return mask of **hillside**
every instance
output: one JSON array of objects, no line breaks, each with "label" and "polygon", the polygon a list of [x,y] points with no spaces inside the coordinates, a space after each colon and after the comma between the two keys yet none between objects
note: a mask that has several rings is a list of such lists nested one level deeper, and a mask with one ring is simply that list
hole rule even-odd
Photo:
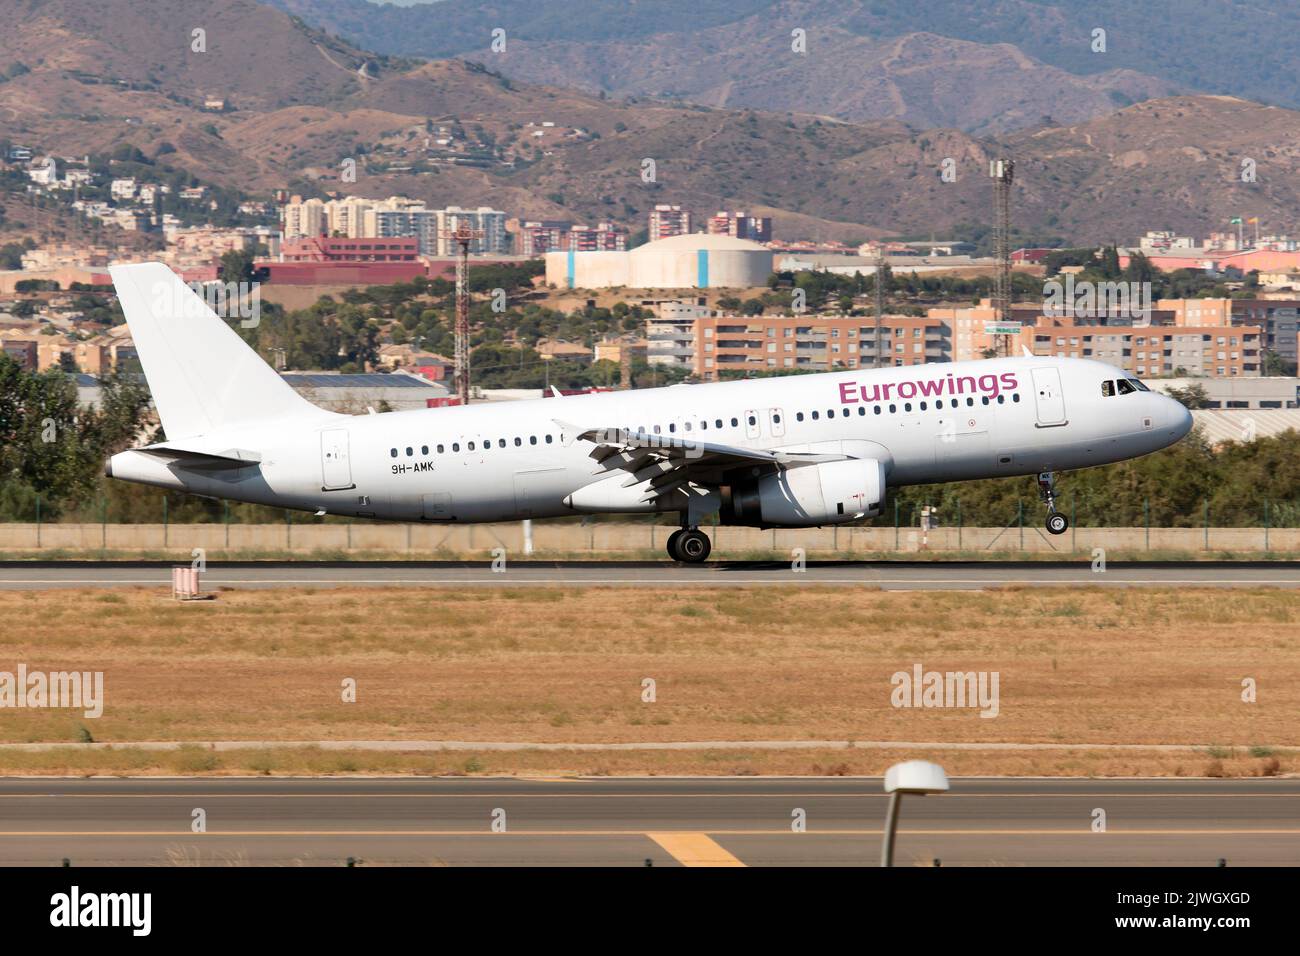
[{"label": "hillside", "polygon": [[[639,230],[654,202],[681,202],[700,216],[728,206],[774,216],[777,234],[852,240],[883,234],[935,234],[990,221],[987,158],[1005,149],[1019,161],[1013,221],[1024,231],[1087,241],[1125,240],[1148,228],[1207,229],[1234,215],[1261,216],[1261,228],[1287,229],[1300,211],[1300,113],[1229,97],[1179,96],[1146,101],[1094,119],[1040,124],[994,140],[953,129],[921,130],[895,119],[848,122],[806,113],[712,108],[659,101],[624,101],[547,85],[523,83],[458,59],[419,64],[372,57],[342,40],[321,38],[280,12],[241,0],[153,0],[92,2],[0,0],[0,14],[27,25],[0,41],[0,58],[23,51],[25,68],[0,85],[0,137],[65,156],[104,152],[128,142],[154,157],[167,143],[176,149],[165,160],[208,181],[265,195],[272,189],[340,190],[378,197],[404,193],[437,204],[494,205],[516,215],[590,221],[605,217]],[[185,28],[135,32],[140,20],[220,23],[230,17],[237,30],[209,30],[209,44],[244,44],[249,68],[210,79],[207,64],[190,64]],[[340,183],[337,164],[344,158],[359,160],[357,184]],[[1241,183],[1238,166],[1246,156],[1257,161],[1258,182]],[[200,96],[228,97],[232,110],[203,111]],[[365,77],[332,64],[344,55],[369,66]],[[81,72],[98,63],[101,78],[123,71],[117,82],[90,82]],[[955,164],[957,182],[943,182],[938,173],[948,158]],[[655,182],[641,179],[644,160],[655,162]]]},{"label": "hillside", "polygon": [[[473,0],[379,6],[366,0],[271,0],[308,21],[379,51],[436,58],[468,55],[512,77],[622,95],[674,96],[710,105],[739,105],[771,110],[789,109],[850,119],[899,118],[921,127],[950,126],[968,131],[1009,130],[1038,124],[1044,115],[1069,123],[1108,113],[1117,106],[1183,91],[1219,93],[1300,108],[1300,78],[1293,69],[1300,29],[1300,10],[1294,2],[1238,0],[1230,4],[1197,4],[1182,0],[1091,0],[1086,4],[1055,0],[717,0],[627,3],[622,0],[500,0],[485,6]],[[497,27],[509,37],[505,54],[487,53],[488,38]],[[790,55],[791,29],[807,31],[807,56]],[[1105,52],[1093,50],[1093,30],[1105,29]]]}]

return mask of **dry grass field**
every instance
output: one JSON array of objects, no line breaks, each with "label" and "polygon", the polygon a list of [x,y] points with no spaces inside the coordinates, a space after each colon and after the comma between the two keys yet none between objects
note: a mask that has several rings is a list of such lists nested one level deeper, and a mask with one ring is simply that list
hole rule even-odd
[{"label": "dry grass field", "polygon": [[[104,671],[106,706],[99,720],[66,710],[0,708],[0,742],[112,742],[113,750],[0,751],[0,772],[869,773],[906,757],[931,756],[955,774],[1249,775],[1295,771],[1300,738],[1300,599],[1287,590],[1010,589],[982,592],[897,592],[811,587],[666,591],[608,588],[274,590],[222,592],[216,601],[177,604],[157,589],[0,593],[0,669]],[[830,749],[764,750],[737,745],[704,750],[437,752],[249,748],[216,752],[197,746],[167,753],[132,749],[131,741],[268,741],[426,740],[620,743],[695,741],[888,741],[1051,744],[1059,750]],[[920,663],[926,671],[997,671],[1001,698],[996,719],[969,708],[894,708],[890,676]],[[1108,744],[1207,745],[1188,751],[1106,750]],[[1242,702],[1244,678],[1257,682],[1257,702]],[[356,680],[356,702],[342,700],[346,679]],[[655,681],[655,701],[642,701],[644,679]]]}]

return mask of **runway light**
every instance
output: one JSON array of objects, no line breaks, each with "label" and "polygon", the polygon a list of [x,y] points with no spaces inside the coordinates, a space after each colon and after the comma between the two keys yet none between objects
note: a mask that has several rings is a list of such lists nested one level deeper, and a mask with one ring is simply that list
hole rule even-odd
[{"label": "runway light", "polygon": [[902,795],[906,793],[921,795],[942,793],[949,791],[949,782],[943,769],[938,765],[930,762],[915,760],[892,765],[886,772],[883,790],[891,795],[884,833],[882,838],[881,867],[892,867],[895,838]]}]

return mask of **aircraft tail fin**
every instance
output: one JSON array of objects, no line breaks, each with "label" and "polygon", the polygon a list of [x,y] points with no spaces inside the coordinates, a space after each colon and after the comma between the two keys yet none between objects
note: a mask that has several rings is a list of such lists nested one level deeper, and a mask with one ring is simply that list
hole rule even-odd
[{"label": "aircraft tail fin", "polygon": [[301,397],[171,269],[159,262],[115,266],[109,269],[146,378],[168,440],[174,441],[206,434],[226,426],[324,412]]}]

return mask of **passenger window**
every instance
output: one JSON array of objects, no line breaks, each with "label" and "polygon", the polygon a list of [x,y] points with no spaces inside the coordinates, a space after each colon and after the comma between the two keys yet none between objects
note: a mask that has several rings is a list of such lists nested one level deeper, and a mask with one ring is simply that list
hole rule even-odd
[{"label": "passenger window", "polygon": [[970,407],[974,405],[974,399],[971,397],[967,397],[966,402],[967,406]]},{"label": "passenger window", "polygon": [[471,441],[467,443],[467,449],[471,452],[475,450],[475,443]]},{"label": "passenger window", "polygon": [[708,424],[706,420],[700,422],[700,430],[707,430]]},{"label": "passenger window", "polygon": [[723,427],[723,420],[718,418],[715,422],[715,427],[719,429]]},{"label": "passenger window", "polygon": [[460,447],[459,443],[452,443],[452,452],[460,452]]},{"label": "passenger window", "polygon": [[436,451],[439,455],[444,453],[444,445],[438,444],[436,447]]},{"label": "passenger window", "polygon": [[811,416],[813,420],[819,420],[819,412],[815,410],[811,412]]},{"label": "passenger window", "polygon": [[1125,379],[1117,380],[1118,393],[1121,395],[1130,394],[1134,393],[1136,390],[1131,382]]},{"label": "passenger window", "polygon": [[[773,413],[772,419],[774,424],[779,424],[781,421],[781,417],[779,413]],[[882,288],[883,286],[883,280],[882,282]]]},{"label": "passenger window", "polygon": [[923,411],[927,410],[927,402],[923,401],[919,403],[919,410]]},{"label": "passenger window", "polygon": [[1020,397],[1019,393],[1013,393],[1012,398],[1013,403],[1020,403]]},{"label": "passenger window", "polygon": [[409,446],[405,448],[405,454],[409,457],[413,456],[413,448]]},{"label": "passenger window", "polygon": [[907,413],[912,411],[912,403],[908,402],[904,404],[904,409]]},{"label": "passenger window", "polygon": [[669,433],[675,433],[676,429],[675,423],[669,423]]},{"label": "passenger window", "polygon": [[891,403],[889,407],[890,414],[896,413],[897,407],[896,405]]},{"label": "passenger window", "polygon": [[537,444],[537,440],[536,436],[529,436],[529,440],[530,444],[535,446]]},{"label": "passenger window", "polygon": [[552,443],[552,435],[548,434],[546,435],[545,436],[545,443],[549,444]]},{"label": "passenger window", "polygon": [[1001,404],[1005,403],[1005,397],[1002,393],[997,396],[997,403]]},{"label": "passenger window", "polygon": [[738,419],[733,416],[730,420],[731,427],[738,427]]},{"label": "passenger window", "polygon": [[[882,414],[882,410],[881,406],[874,406],[874,414],[878,415]],[[883,282],[882,285],[883,288]]]},{"label": "passenger window", "polygon": [[850,411],[847,407],[843,407],[841,411],[842,417],[847,417],[850,415]]},{"label": "passenger window", "polygon": [[692,423],[688,421],[684,423],[684,428],[687,432],[692,430]]},{"label": "passenger window", "polygon": [[429,449],[427,445],[421,446],[421,452],[422,456],[427,456],[429,452]]},{"label": "passenger window", "polygon": [[[514,443],[516,447],[522,446],[522,441],[520,437],[514,437]],[[882,282],[882,289],[883,287],[883,280]]]},{"label": "passenger window", "polygon": [[654,425],[653,430],[654,434],[661,434],[661,425]]},{"label": "passenger window", "polygon": [[804,419],[804,413],[799,411],[796,415],[796,421],[801,423]]},{"label": "passenger window", "polygon": [[866,415],[866,410],[865,406],[859,406],[858,413],[860,417]]},{"label": "passenger window", "polygon": [[391,457],[395,458],[398,457],[398,451],[395,447],[390,450]]},{"label": "passenger window", "polygon": [[756,417],[751,415],[747,419],[749,425],[752,426],[756,425],[757,423]]},{"label": "passenger window", "polygon": [[982,397],[982,404],[986,406],[990,404],[990,398],[986,395]]},{"label": "passenger window", "polygon": [[1111,397],[1115,395],[1115,383],[1109,379],[1101,383],[1101,392],[1104,397]]}]

